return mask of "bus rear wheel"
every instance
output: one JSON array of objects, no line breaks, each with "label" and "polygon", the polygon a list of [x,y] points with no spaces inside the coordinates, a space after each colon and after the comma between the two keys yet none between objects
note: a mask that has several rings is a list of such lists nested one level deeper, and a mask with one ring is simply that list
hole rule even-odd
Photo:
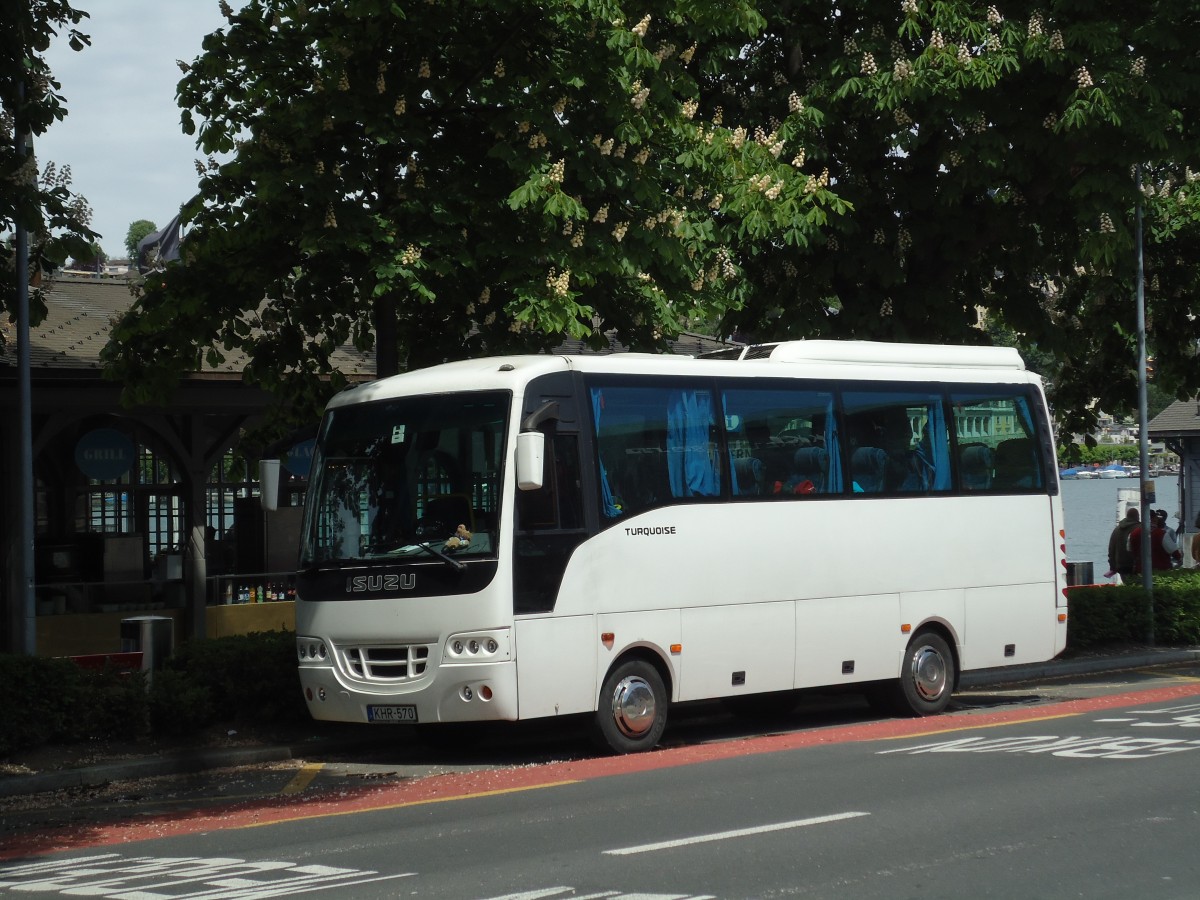
[{"label": "bus rear wheel", "polygon": [[913,637],[906,648],[900,678],[895,682],[880,683],[867,690],[867,697],[872,707],[880,711],[902,716],[922,717],[941,713],[949,704],[957,678],[955,658],[947,642],[934,631],[923,631]]},{"label": "bus rear wheel", "polygon": [[658,743],[666,724],[668,699],[662,678],[654,665],[642,660],[632,659],[622,663],[610,671],[602,686],[595,718],[595,736],[602,748],[618,754],[625,754],[650,750]]}]

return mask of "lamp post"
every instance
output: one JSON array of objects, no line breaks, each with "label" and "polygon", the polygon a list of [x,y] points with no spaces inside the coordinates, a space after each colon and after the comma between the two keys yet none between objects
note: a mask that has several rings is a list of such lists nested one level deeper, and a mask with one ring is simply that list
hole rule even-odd
[{"label": "lamp post", "polygon": [[1153,575],[1151,559],[1151,496],[1148,489],[1149,484],[1148,435],[1147,365],[1143,254],[1143,218],[1141,180],[1141,163],[1135,166],[1136,205],[1135,210],[1136,277],[1138,361],[1139,451],[1141,491],[1141,545],[1139,549],[1141,562],[1142,580],[1149,607],[1146,640],[1150,646],[1154,646],[1154,618]]},{"label": "lamp post", "polygon": [[[36,651],[36,631],[34,585],[34,517],[33,494],[30,331],[29,327],[28,238],[27,232],[18,215],[15,225],[16,249],[16,292],[18,363],[18,438],[20,458],[16,480],[20,497],[18,531],[20,545],[16,555],[16,580],[17,596],[13,605],[18,612],[12,617],[16,625],[13,643],[20,654],[33,655]],[[23,80],[17,84],[17,113],[15,124],[15,147],[19,167],[26,156],[27,138],[23,115],[25,85]]]}]

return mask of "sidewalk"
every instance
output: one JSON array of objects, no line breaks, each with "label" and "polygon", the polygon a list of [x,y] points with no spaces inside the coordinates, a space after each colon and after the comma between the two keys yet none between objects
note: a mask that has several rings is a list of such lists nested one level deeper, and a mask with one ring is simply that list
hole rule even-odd
[{"label": "sidewalk", "polygon": [[[0,774],[0,798],[24,796],[59,790],[151,777],[188,774],[215,769],[307,758],[367,745],[379,737],[370,726],[350,727],[340,733],[317,737],[303,737],[248,746],[188,749],[72,767],[52,768],[29,774]],[[1135,669],[1175,663],[1200,662],[1200,648],[1182,649],[1144,648],[1101,655],[1080,656],[1034,664],[972,671],[961,676],[959,690],[971,690],[989,686]]]}]

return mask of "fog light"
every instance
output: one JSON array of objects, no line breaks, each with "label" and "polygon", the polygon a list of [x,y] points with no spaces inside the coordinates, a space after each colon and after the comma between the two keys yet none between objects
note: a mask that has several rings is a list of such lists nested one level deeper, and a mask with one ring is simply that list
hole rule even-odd
[{"label": "fog light", "polygon": [[498,646],[497,642],[493,639],[489,639],[487,643],[487,649],[489,653],[494,653],[498,650]]},{"label": "fog light", "polygon": [[469,644],[469,652],[472,654],[476,654],[479,652],[480,646],[477,640],[472,639]]},{"label": "fog light", "polygon": [[464,651],[464,646],[461,640],[455,640],[452,646],[453,652],[457,655],[461,655]]},{"label": "fog light", "polygon": [[319,688],[318,695],[320,700],[323,701],[326,699],[326,692],[323,687]]},{"label": "fog light", "polygon": [[470,686],[464,686],[461,691],[462,698],[466,701],[471,701],[473,697],[473,692]]}]

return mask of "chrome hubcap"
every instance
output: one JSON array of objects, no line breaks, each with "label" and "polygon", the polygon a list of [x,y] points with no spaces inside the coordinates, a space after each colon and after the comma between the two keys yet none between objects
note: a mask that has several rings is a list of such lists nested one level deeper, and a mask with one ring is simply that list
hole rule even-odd
[{"label": "chrome hubcap", "polygon": [[639,737],[650,729],[656,718],[656,706],[654,694],[648,682],[639,676],[629,676],[622,679],[617,685],[613,695],[612,710],[613,719],[621,733],[628,737]]},{"label": "chrome hubcap", "polygon": [[947,667],[942,655],[929,645],[916,648],[911,658],[911,673],[913,686],[922,700],[929,702],[937,701],[947,688]]}]

